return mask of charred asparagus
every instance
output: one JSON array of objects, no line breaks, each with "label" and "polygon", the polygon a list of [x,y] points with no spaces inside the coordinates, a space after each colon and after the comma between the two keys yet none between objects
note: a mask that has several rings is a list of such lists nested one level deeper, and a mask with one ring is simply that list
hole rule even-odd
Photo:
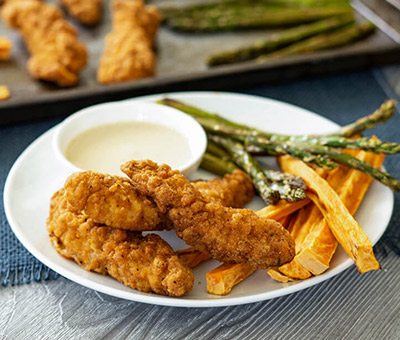
[{"label": "charred asparagus", "polygon": [[314,8],[279,8],[256,4],[257,5],[245,6],[238,5],[225,8],[216,7],[210,10],[202,10],[194,11],[189,15],[184,11],[171,17],[167,20],[167,24],[172,28],[183,31],[216,31],[262,27],[279,27],[300,24],[334,16],[343,15],[352,15],[352,8],[349,6],[342,6]]},{"label": "charred asparagus", "polygon": [[[372,167],[347,154],[328,146],[358,148],[374,152],[396,153],[400,151],[399,143],[381,143],[362,139],[359,143],[354,139],[347,139],[341,136],[359,132],[374,125],[386,120],[393,115],[395,108],[395,101],[387,101],[373,114],[340,129],[337,133],[324,136],[288,136],[269,133],[230,121],[217,115],[171,100],[162,100],[161,103],[172,106],[192,115],[200,122],[207,132],[224,136],[223,141],[228,137],[236,139],[238,144],[246,151],[264,151],[268,154],[274,156],[287,154],[300,159],[307,163],[312,163],[321,166],[331,168],[338,163],[363,171],[389,187],[395,191],[400,191],[400,182],[395,179],[387,173]],[[227,150],[229,146],[213,137],[212,141],[220,143]],[[236,163],[242,167],[238,162],[234,157]],[[238,142],[244,142],[244,146]]]},{"label": "charred asparagus", "polygon": [[348,44],[356,40],[362,39],[370,34],[375,30],[375,26],[370,22],[364,22],[359,25],[355,23],[331,32],[319,34],[310,38],[292,44],[287,47],[283,48],[271,53],[263,55],[257,58],[257,62],[264,62],[289,56],[313,52],[332,48]]},{"label": "charred asparagus", "polygon": [[207,63],[210,66],[240,62],[253,59],[263,54],[276,50],[281,47],[299,41],[317,34],[335,29],[354,22],[353,16],[349,15],[344,16],[333,17],[297,27],[288,29],[281,32],[270,35],[268,39],[256,43],[250,46],[228,51],[217,53],[212,55],[208,58]]}]

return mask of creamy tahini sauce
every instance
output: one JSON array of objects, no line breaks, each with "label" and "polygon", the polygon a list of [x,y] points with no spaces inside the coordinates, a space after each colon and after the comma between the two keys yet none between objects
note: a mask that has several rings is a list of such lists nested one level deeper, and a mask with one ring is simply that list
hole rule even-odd
[{"label": "creamy tahini sauce", "polygon": [[105,124],[90,129],[80,134],[74,138],[68,146],[66,152],[66,158],[72,163],[81,169],[86,170],[90,170],[110,174],[121,174],[120,166],[127,161],[132,160],[137,160],[150,159],[158,163],[164,163],[169,165],[173,168],[177,168],[185,164],[191,156],[191,152],[186,138],[180,133],[163,125],[145,122],[119,122],[117,123]]}]

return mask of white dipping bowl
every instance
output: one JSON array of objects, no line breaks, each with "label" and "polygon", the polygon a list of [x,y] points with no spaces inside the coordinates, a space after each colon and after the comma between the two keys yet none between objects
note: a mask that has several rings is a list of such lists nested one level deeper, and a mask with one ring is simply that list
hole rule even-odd
[{"label": "white dipping bowl", "polygon": [[180,133],[186,139],[190,149],[190,158],[178,167],[174,167],[174,164],[169,164],[172,169],[180,170],[186,177],[193,173],[199,166],[206,149],[207,143],[207,138],[203,129],[197,121],[190,116],[180,111],[163,105],[152,103],[136,101],[125,101],[121,102],[114,102],[95,105],[84,109],[77,112],[66,119],[56,128],[52,141],[54,150],[58,158],[72,171],[89,170],[79,168],[68,160],[65,155],[67,148],[73,139],[85,131],[101,125],[122,122],[141,122],[154,123],[165,126]]}]

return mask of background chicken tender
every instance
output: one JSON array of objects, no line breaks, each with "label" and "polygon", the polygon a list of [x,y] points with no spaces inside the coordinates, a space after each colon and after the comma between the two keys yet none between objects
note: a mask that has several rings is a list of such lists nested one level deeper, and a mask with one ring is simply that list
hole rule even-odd
[{"label": "background chicken tender", "polygon": [[105,84],[121,82],[154,76],[156,65],[156,58],[153,49],[155,36],[159,26],[161,18],[157,9],[152,6],[145,6],[141,0],[133,0],[129,1],[115,0],[111,4],[113,16],[113,31],[107,35],[105,41],[105,47],[101,58],[97,76],[99,82]]},{"label": "background chicken tender", "polygon": [[77,38],[77,30],[63,18],[61,11],[54,6],[45,3],[38,0],[14,0],[5,3],[1,10],[2,17],[9,27],[17,29],[24,39],[31,56],[28,62],[28,69],[31,75],[35,78],[55,83],[60,86],[72,86],[77,84],[80,71],[86,65],[87,59],[87,51],[85,47]]},{"label": "background chicken tender", "polygon": [[89,26],[97,24],[100,20],[102,12],[102,0],[60,0],[61,4],[66,8],[69,14],[75,18],[81,23]]}]

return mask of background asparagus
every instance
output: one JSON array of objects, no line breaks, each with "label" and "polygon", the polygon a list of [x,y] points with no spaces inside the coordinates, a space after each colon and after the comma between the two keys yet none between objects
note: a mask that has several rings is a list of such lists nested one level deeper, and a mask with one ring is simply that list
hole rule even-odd
[{"label": "background asparagus", "polygon": [[294,43],[285,48],[283,48],[272,53],[263,55],[257,58],[258,63],[294,55],[308,53],[332,48],[348,44],[356,40],[361,39],[374,32],[375,26],[370,22],[364,22],[360,24],[352,24],[343,28],[338,29],[332,32],[319,34],[315,36],[296,43]]},{"label": "background asparagus", "polygon": [[310,37],[319,33],[326,32],[354,22],[352,15],[346,15],[320,20],[316,22],[285,30],[281,32],[270,35],[268,39],[256,43],[247,47],[243,47],[238,49],[217,53],[210,56],[207,61],[208,65],[213,66],[223,64],[234,63],[253,59],[263,54],[276,50],[281,47],[300,40]]},{"label": "background asparagus", "polygon": [[[364,37],[373,32],[374,26],[369,23],[364,23],[345,30],[339,30],[331,35],[322,35],[325,33],[348,24],[354,20],[352,8],[349,0],[221,0],[217,1],[175,7],[171,6],[162,8],[164,22],[173,29],[189,32],[193,31],[202,32],[216,32],[228,30],[293,26],[309,23],[311,25],[298,26],[293,29],[271,35],[267,40],[261,41],[250,46],[214,54],[207,58],[207,65],[212,66],[260,58],[259,62],[300,53],[307,53],[340,46]],[[325,22],[314,22],[322,19],[333,19]]]},{"label": "background asparagus", "polygon": [[280,7],[291,7],[300,8],[298,7],[308,8],[336,6],[350,6],[349,1],[347,0],[224,0],[220,1],[216,1],[204,3],[199,3],[183,6],[161,6],[161,9],[164,19],[167,19],[177,15],[181,15],[189,16],[194,12],[204,11],[207,15],[207,11],[213,10],[217,8],[221,11],[225,10],[234,6],[238,7],[260,5]]},{"label": "background asparagus", "polygon": [[193,11],[189,16],[185,11],[168,18],[167,25],[175,29],[185,31],[216,31],[262,27],[279,27],[298,24],[305,23],[337,15],[352,15],[352,10],[350,6],[342,6],[314,8],[284,8],[270,7],[258,4],[248,6],[236,5],[228,6],[224,8],[217,7],[210,10],[203,10]]}]

